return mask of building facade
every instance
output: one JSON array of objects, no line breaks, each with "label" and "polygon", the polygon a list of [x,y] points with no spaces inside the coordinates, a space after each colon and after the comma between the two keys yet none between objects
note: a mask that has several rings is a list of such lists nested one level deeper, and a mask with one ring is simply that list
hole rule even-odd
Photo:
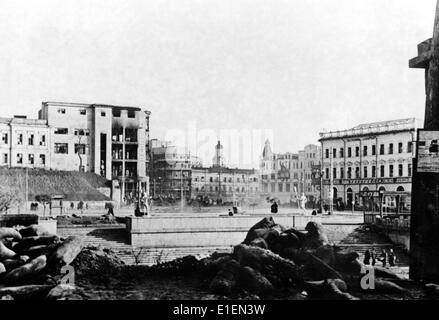
[{"label": "building facade", "polygon": [[43,102],[37,121],[18,116],[11,119],[0,118],[0,130],[2,139],[0,143],[0,165],[15,167],[42,168],[56,170],[93,172],[112,181],[118,195],[116,200],[127,200],[139,191],[139,187],[145,190],[148,188],[148,181],[150,160],[149,143],[149,111],[142,111],[142,108],[94,104],[85,104],[58,102]]},{"label": "building facade", "polygon": [[308,198],[308,204],[311,205],[317,201],[319,194],[318,185],[313,184],[312,175],[312,166],[320,164],[320,147],[316,145],[308,145],[302,150],[297,153],[289,153],[277,154],[272,152],[269,140],[266,140],[261,159],[260,170],[261,196],[268,198],[275,198],[282,203],[295,203],[303,192]]},{"label": "building facade", "polygon": [[192,166],[203,166],[200,158],[192,155],[186,150],[172,145],[168,142],[152,139],[150,143],[152,166],[150,181],[150,188],[152,195],[155,199],[160,198],[164,200],[178,200],[182,198],[187,200],[191,198]]},{"label": "building facade", "polygon": [[212,167],[193,166],[191,176],[191,196],[192,200],[197,200],[206,204],[210,204],[214,203],[218,204],[231,203],[237,205],[249,205],[259,203],[259,179],[257,171],[253,169],[230,168],[225,165],[225,160],[223,154],[223,147],[219,140],[215,148],[215,155],[213,159]]},{"label": "building facade", "polygon": [[353,203],[360,206],[363,200],[361,192],[381,193],[385,191],[402,191],[411,192],[412,172],[413,168],[412,159],[415,154],[415,145],[418,124],[418,120],[414,118],[372,123],[362,124],[348,130],[320,133],[320,139],[322,150],[322,163],[323,185],[322,196],[326,203],[340,198],[346,208],[351,208]]}]

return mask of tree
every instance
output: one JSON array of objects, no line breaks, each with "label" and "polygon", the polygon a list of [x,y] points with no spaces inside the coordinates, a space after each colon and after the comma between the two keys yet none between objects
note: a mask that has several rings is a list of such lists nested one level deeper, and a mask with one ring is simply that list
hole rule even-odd
[{"label": "tree", "polygon": [[0,212],[3,212],[8,213],[8,210],[12,208],[15,204],[16,205],[20,204],[22,200],[17,194],[14,190],[8,189],[10,188],[0,187]]},{"label": "tree", "polygon": [[35,200],[43,205],[44,211],[43,210],[43,214],[45,217],[46,210],[46,206],[49,202],[50,204],[51,199],[50,195],[44,194],[43,195],[39,195],[35,196]]}]

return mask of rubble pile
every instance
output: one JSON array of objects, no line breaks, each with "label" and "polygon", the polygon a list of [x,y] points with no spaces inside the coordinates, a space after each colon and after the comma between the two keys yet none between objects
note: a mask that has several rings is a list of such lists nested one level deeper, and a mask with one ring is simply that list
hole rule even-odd
[{"label": "rubble pile", "polygon": [[70,237],[63,239],[55,235],[48,233],[45,229],[38,225],[34,224],[26,227],[19,226],[12,228],[0,228],[0,298],[5,300],[10,299],[20,300],[37,299],[46,299],[50,300],[62,299],[75,289],[73,285],[69,283],[69,272],[65,267],[71,264],[80,252],[82,248],[82,243],[80,238],[76,237]]},{"label": "rubble pile", "polygon": [[358,300],[363,293],[374,294],[394,294],[404,298],[410,298],[410,291],[405,288],[413,285],[412,281],[401,277],[389,270],[378,266],[374,266],[374,290],[368,290],[361,282],[366,273],[357,252],[345,252],[330,242],[322,225],[316,222],[308,222],[304,232],[292,228],[287,229],[277,223],[270,217],[262,220],[250,229],[243,243],[235,246],[232,254],[219,257],[210,257],[201,261],[204,265],[206,272],[213,275],[209,288],[212,293],[231,297],[243,291],[264,298],[273,298],[280,292],[290,292],[298,298],[315,299]]}]

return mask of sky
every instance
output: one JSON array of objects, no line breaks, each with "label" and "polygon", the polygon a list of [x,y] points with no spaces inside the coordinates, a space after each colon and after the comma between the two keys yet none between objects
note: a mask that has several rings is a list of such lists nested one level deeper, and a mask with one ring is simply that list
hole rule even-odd
[{"label": "sky", "polygon": [[[0,0],[0,116],[8,117],[18,113],[35,119],[42,101],[58,101],[140,106],[151,111],[150,138],[169,139],[186,135],[189,127],[209,133],[231,132],[238,130],[254,133],[259,143],[269,137],[274,152],[296,152],[308,144],[318,144],[319,132],[347,129],[361,123],[413,117],[423,120],[425,98],[423,69],[408,69],[408,60],[417,54],[416,44],[432,36],[436,1],[430,0],[156,0],[44,0],[34,1]],[[261,145],[253,143],[253,152],[262,153]],[[209,149],[213,151],[212,141],[206,139]],[[232,141],[222,141],[226,148]],[[201,156],[209,161],[207,154]]]}]

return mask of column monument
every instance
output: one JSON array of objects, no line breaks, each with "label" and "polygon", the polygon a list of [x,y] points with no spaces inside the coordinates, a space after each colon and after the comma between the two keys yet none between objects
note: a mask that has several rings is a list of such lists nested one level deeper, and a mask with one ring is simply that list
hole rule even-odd
[{"label": "column monument", "polygon": [[425,89],[426,95],[424,129],[418,129],[416,145],[416,156],[413,162],[412,199],[410,243],[410,278],[415,280],[439,282],[439,144],[439,22],[439,0],[436,7],[433,37],[423,42],[418,45],[418,56],[409,61],[409,67],[425,69]]}]

